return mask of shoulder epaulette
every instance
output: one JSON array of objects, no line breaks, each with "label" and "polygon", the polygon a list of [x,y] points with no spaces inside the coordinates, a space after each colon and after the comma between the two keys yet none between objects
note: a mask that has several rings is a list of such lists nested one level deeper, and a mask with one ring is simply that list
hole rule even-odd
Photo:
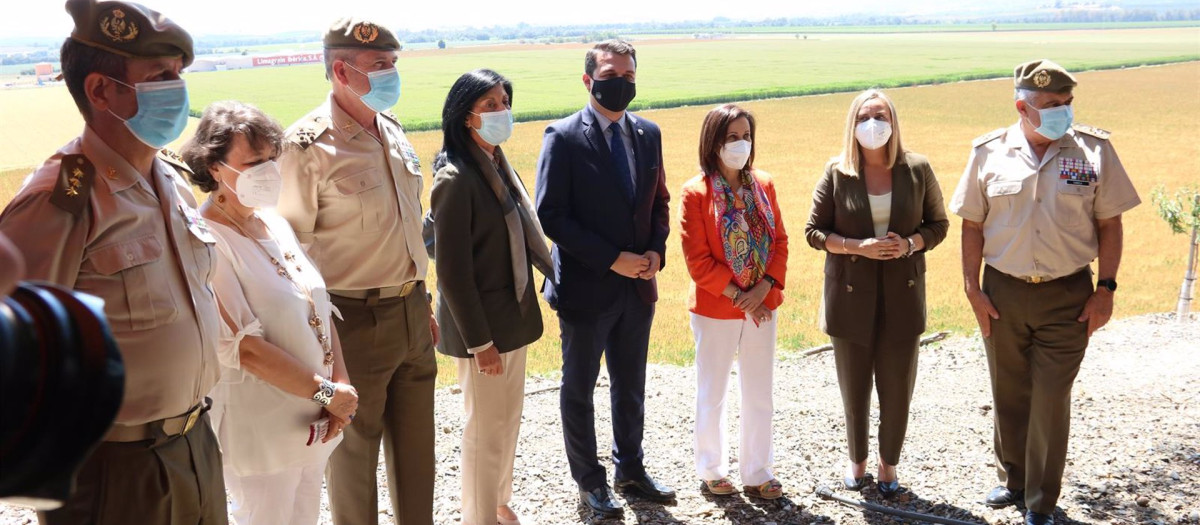
[{"label": "shoulder epaulette", "polygon": [[169,149],[164,148],[158,152],[157,157],[161,160],[169,164],[177,170],[179,174],[184,176],[186,180],[190,183],[193,172],[192,170],[177,153]]},{"label": "shoulder epaulette", "polygon": [[973,148],[976,148],[1003,136],[1007,128],[999,128],[992,131],[973,140],[972,144]]},{"label": "shoulder epaulette", "polygon": [[392,121],[401,128],[402,133],[404,130],[403,126],[400,122],[397,116],[396,116],[392,111],[389,110],[379,113],[386,118]]},{"label": "shoulder epaulette", "polygon": [[310,146],[329,128],[330,120],[325,116],[318,116],[304,119],[296,124],[292,130],[288,133],[286,139],[291,143],[299,147],[301,150],[306,149]]},{"label": "shoulder epaulette", "polygon": [[1087,125],[1079,124],[1073,124],[1071,128],[1077,132],[1092,136],[1099,139],[1106,140],[1110,137],[1111,133],[1109,131]]},{"label": "shoulder epaulette", "polygon": [[62,156],[57,182],[50,199],[51,203],[61,209],[77,217],[81,215],[89,202],[95,173],[94,165],[82,153]]}]

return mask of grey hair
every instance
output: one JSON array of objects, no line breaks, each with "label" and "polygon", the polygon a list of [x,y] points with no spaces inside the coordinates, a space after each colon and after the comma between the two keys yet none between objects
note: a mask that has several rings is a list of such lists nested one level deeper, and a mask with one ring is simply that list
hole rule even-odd
[{"label": "grey hair", "polygon": [[1025,88],[1015,88],[1014,93],[1014,100],[1018,100],[1026,102],[1028,104],[1034,104],[1034,98],[1038,95],[1036,91]]},{"label": "grey hair", "polygon": [[352,61],[356,56],[359,50],[355,49],[337,48],[325,48],[324,52],[325,76],[326,80],[333,80],[333,64],[337,59],[346,62]]}]

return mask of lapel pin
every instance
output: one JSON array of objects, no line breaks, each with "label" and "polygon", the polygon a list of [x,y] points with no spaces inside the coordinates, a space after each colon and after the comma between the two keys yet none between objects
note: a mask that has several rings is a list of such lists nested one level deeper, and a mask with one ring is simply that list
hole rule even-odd
[{"label": "lapel pin", "polygon": [[644,133],[642,129],[640,128],[639,127],[637,131],[639,136],[643,135]]}]

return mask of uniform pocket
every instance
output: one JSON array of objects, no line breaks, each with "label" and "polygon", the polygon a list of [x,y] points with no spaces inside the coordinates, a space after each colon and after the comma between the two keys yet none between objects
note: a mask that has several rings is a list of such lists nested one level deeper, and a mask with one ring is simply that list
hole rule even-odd
[{"label": "uniform pocket", "polygon": [[1086,186],[1070,184],[1066,181],[1060,180],[1057,186],[1055,201],[1055,218],[1062,226],[1074,228],[1084,224],[1091,219],[1091,211],[1094,201],[1095,187],[1091,185]]},{"label": "uniform pocket", "polygon": [[103,294],[102,298],[106,300],[105,311],[110,322],[117,326],[126,326],[131,330],[146,330],[174,321],[179,314],[170,290],[168,270],[173,270],[162,260],[163,246],[155,235],[147,235],[134,239],[116,243],[94,251],[89,255],[88,260],[95,271],[102,276],[121,281],[125,301],[123,305],[118,293]]},{"label": "uniform pocket", "polygon": [[386,207],[387,189],[383,183],[383,175],[377,168],[373,168],[352,174],[333,182],[339,194],[350,200],[357,200],[362,223],[362,231],[367,232],[379,231],[387,224]]},{"label": "uniform pocket", "polygon": [[1018,226],[1021,220],[1017,200],[1023,186],[1022,181],[994,180],[987,183],[986,189],[989,205],[989,217],[1004,226]]}]

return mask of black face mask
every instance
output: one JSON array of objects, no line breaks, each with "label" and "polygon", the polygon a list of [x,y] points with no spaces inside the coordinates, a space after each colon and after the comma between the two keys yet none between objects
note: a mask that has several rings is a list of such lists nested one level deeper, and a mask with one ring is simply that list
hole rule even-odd
[{"label": "black face mask", "polygon": [[597,80],[593,78],[591,93],[599,104],[610,111],[617,112],[624,111],[636,95],[636,84],[627,80],[623,77],[615,77],[603,80]]}]

